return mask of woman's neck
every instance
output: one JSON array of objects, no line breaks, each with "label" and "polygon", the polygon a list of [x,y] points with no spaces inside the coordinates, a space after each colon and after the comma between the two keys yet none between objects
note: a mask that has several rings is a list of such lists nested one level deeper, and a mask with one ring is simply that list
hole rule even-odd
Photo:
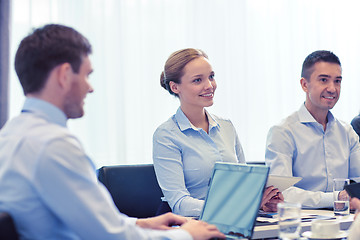
[{"label": "woman's neck", "polygon": [[194,109],[195,108],[190,108],[188,109],[182,106],[181,105],[181,109],[185,115],[194,126],[198,128],[201,128],[208,133],[209,126],[209,122],[204,108]]}]

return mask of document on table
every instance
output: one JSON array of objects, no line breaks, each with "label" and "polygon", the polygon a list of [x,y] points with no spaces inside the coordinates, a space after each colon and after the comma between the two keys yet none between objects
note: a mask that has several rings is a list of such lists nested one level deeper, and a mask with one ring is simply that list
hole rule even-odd
[{"label": "document on table", "polygon": [[[256,221],[266,223],[277,223],[278,221],[277,215],[276,213],[264,212],[260,211]],[[324,219],[322,220],[337,219],[333,216],[329,216],[314,214],[302,213],[301,216],[301,221],[304,222],[311,221],[314,219]]]}]

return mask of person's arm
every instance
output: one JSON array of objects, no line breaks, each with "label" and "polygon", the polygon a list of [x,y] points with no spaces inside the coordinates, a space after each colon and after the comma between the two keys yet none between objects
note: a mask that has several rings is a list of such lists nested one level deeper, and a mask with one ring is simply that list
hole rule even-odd
[{"label": "person's arm", "polygon": [[360,116],[356,116],[351,122],[351,124],[357,135],[360,136]]},{"label": "person's arm", "polygon": [[213,225],[208,224],[205,222],[192,220],[192,219],[176,215],[172,213],[167,213],[156,217],[143,219],[138,219],[137,222],[138,225],[144,228],[158,229],[163,230],[169,230],[174,228],[171,226],[180,226],[180,228],[190,233],[194,240],[200,239],[221,238],[225,238],[225,235],[218,231],[217,227]]},{"label": "person's arm", "polygon": [[189,232],[190,232],[194,239],[195,240],[204,240],[218,238],[225,239],[226,237],[223,233],[219,232],[216,226],[211,224],[209,224],[203,221],[190,220],[190,221],[182,225],[181,228]]},{"label": "person's arm", "polygon": [[238,136],[235,130],[235,129],[234,127],[235,137],[235,150],[237,158],[238,163],[246,163],[245,156],[243,149]]},{"label": "person's arm", "polygon": [[[289,130],[278,126],[273,126],[269,131],[267,139],[266,147],[265,160],[267,165],[270,166],[270,174],[286,176],[293,176],[292,168],[294,155],[296,148],[294,140]],[[319,191],[309,191],[293,186],[284,191],[283,194],[285,201],[294,202],[298,202],[302,203],[303,207],[313,207],[318,208],[327,207],[331,207],[333,203],[333,199],[332,192],[326,193]]]},{"label": "person's arm", "polygon": [[190,194],[185,185],[185,181],[181,149],[173,140],[171,133],[164,131],[155,131],[153,138],[153,160],[156,173],[157,179],[164,195],[166,202],[167,200],[174,213],[184,216],[200,216],[202,208],[204,204],[204,200],[197,199],[190,196]]},{"label": "person's arm", "polygon": [[163,230],[168,230],[172,229],[173,226],[180,226],[187,222],[188,218],[174,214],[169,212],[155,217],[138,219],[136,220],[136,224],[141,227],[144,228],[154,229]]},{"label": "person's arm", "polygon": [[354,130],[350,127],[349,128],[349,134],[348,132],[350,149],[349,166],[349,178],[357,182],[360,182],[360,148],[359,137]]},{"label": "person's arm", "polygon": [[53,213],[59,219],[59,223],[66,225],[82,239],[108,239],[106,240],[118,239],[191,239],[189,233],[180,229],[176,229],[168,231],[152,230],[142,229],[136,225],[136,219],[127,217],[126,215],[120,213],[113,202],[109,193],[103,185],[98,182],[93,164],[84,153],[77,139],[71,136],[62,136],[64,137],[52,141],[45,147],[40,155],[40,159],[33,178],[34,186],[39,195],[44,203]]},{"label": "person's arm", "polygon": [[333,207],[333,192],[311,191],[306,190],[296,187],[293,186],[283,191],[283,193],[285,201],[294,202],[298,202],[302,203],[302,206],[306,208],[326,208]]}]

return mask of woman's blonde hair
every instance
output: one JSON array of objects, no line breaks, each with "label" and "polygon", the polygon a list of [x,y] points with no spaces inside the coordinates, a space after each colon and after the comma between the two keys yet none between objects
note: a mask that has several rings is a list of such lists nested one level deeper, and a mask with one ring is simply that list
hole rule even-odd
[{"label": "woman's blonde hair", "polygon": [[191,61],[197,58],[202,57],[208,59],[208,57],[206,53],[199,49],[189,48],[185,49],[179,50],[171,54],[167,60],[164,67],[164,71],[161,74],[160,78],[160,82],[161,86],[167,90],[170,94],[177,96],[177,94],[172,91],[169,84],[171,80],[172,82],[180,84],[181,82],[181,78],[184,74],[183,68]]}]

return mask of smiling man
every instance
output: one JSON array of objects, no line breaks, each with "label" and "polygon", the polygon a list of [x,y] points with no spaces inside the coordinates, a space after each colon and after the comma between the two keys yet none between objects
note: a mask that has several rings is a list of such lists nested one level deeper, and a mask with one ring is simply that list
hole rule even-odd
[{"label": "smiling man", "polygon": [[302,66],[301,86],[306,95],[306,99],[298,111],[289,116],[280,124],[272,127],[268,134],[266,149],[266,162],[270,167],[271,174],[300,177],[304,178],[299,183],[283,192],[285,201],[294,202],[300,202],[305,207],[323,208],[333,206],[332,184],[334,178],[349,178],[356,181],[360,179],[360,148],[358,137],[350,125],[335,118],[330,111],[339,99],[342,79],[342,70],[340,61],[336,55],[329,51],[315,51],[306,58]]}]

